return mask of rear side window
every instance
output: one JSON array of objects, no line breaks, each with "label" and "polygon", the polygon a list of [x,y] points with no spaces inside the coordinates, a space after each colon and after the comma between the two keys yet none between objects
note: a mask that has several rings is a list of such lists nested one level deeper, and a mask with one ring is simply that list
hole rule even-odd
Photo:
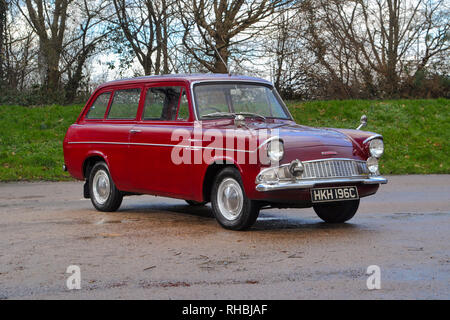
[{"label": "rear side window", "polygon": [[174,120],[176,119],[180,96],[182,88],[173,86],[175,87],[153,87],[148,89],[146,94],[145,103],[145,107],[143,117],[144,120]]},{"label": "rear side window", "polygon": [[91,106],[86,116],[86,118],[91,119],[103,119],[108,106],[109,101],[111,93],[110,92],[106,92],[97,96],[96,100],[94,102]]},{"label": "rear side window", "polygon": [[137,88],[131,89],[115,90],[113,98],[107,119],[135,119],[138,109],[141,89]]}]

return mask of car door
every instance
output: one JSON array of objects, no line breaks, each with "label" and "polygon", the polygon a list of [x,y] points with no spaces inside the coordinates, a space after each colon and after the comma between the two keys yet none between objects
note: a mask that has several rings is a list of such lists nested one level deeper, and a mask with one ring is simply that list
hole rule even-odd
[{"label": "car door", "polygon": [[80,146],[85,146],[88,153],[85,157],[96,155],[104,157],[108,165],[112,177],[117,187],[121,190],[127,191],[130,186],[130,176],[128,159],[129,139],[129,132],[136,121],[138,109],[142,88],[135,85],[127,85],[129,86],[111,87],[99,92],[93,103],[84,118],[84,120],[78,131],[78,138]]},{"label": "car door", "polygon": [[181,198],[185,197],[189,198],[192,193],[191,182],[191,164],[179,160],[184,152],[190,152],[189,148],[176,147],[181,144],[185,145],[190,144],[190,138],[193,126],[193,120],[190,111],[186,88],[183,83],[173,82],[145,87],[145,96],[140,119],[130,131],[130,151],[132,162],[132,183],[136,192],[162,195]]}]

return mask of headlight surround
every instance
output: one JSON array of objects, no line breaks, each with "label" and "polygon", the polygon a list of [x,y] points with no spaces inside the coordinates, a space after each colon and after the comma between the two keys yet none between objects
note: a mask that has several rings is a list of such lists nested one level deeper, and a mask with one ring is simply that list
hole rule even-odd
[{"label": "headlight surround", "polygon": [[369,157],[366,162],[367,166],[368,169],[371,174],[377,174],[378,172],[379,167],[377,158],[373,157]]},{"label": "headlight surround", "polygon": [[272,169],[265,170],[265,171],[260,173],[257,180],[258,184],[260,182],[272,184],[279,182],[279,178],[277,174],[276,170],[271,168]]},{"label": "headlight surround", "polygon": [[374,139],[369,142],[369,150],[372,157],[379,158],[383,155],[384,151],[384,143],[382,139]]},{"label": "headlight surround", "polygon": [[276,162],[281,161],[284,155],[284,145],[282,141],[278,140],[272,140],[274,141],[270,141],[267,145],[267,155],[270,160],[274,162]]}]

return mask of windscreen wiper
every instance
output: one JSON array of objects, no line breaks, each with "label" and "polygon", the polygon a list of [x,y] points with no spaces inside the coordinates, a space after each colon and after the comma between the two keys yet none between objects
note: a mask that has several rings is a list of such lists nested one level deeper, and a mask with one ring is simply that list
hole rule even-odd
[{"label": "windscreen wiper", "polygon": [[235,113],[236,115],[240,115],[254,117],[258,117],[262,119],[266,122],[266,117],[256,113],[248,112],[238,112],[240,113]]},{"label": "windscreen wiper", "polygon": [[257,117],[263,119],[266,123],[266,117],[258,114],[257,113],[245,112],[232,113],[230,112],[214,112],[204,115],[201,116],[202,118],[207,117],[232,117],[238,115],[253,117]]},{"label": "windscreen wiper", "polygon": [[204,115],[200,116],[203,118],[208,117],[227,117],[231,116],[232,117],[236,115],[235,113],[225,112],[215,112],[211,113]]}]

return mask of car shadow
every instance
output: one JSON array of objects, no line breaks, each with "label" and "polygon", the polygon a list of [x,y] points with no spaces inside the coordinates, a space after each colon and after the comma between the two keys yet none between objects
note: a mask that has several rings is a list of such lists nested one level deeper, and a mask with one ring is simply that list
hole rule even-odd
[{"label": "car shadow", "polygon": [[[340,224],[331,224],[322,222],[319,218],[308,218],[298,217],[298,215],[292,216],[284,214],[277,215],[273,208],[270,213],[266,213],[262,210],[256,222],[247,232],[262,231],[272,230],[271,231],[292,229],[303,230],[359,230],[361,229],[359,225],[351,222]],[[165,204],[161,203],[153,204],[137,204],[135,203],[119,210],[122,212],[131,213],[155,213],[162,214],[167,213],[176,214],[182,217],[188,215],[200,218],[205,218],[212,221],[215,219],[211,208],[209,204],[205,206],[193,206],[182,204]]]},{"label": "car shadow", "polygon": [[156,204],[137,204],[129,205],[124,208],[119,209],[121,212],[134,213],[165,213],[163,212],[178,213],[185,214],[194,216],[214,219],[214,217],[210,206],[192,206],[184,204],[165,204],[160,203]]},{"label": "car shadow", "polygon": [[278,230],[286,230],[290,229],[305,230],[334,230],[332,231],[341,230],[361,230],[357,224],[350,223],[332,224],[324,222],[318,218],[305,218],[280,216],[272,214],[269,216],[265,216],[261,215],[249,231],[265,231],[269,230],[273,231]]}]

